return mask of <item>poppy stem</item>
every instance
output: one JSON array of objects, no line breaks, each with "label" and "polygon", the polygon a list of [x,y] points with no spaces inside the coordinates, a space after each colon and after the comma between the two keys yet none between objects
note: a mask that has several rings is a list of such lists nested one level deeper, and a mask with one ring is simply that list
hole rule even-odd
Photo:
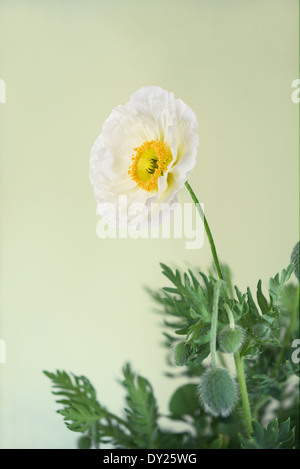
[{"label": "poppy stem", "polygon": [[211,323],[211,328],[210,349],[212,365],[212,366],[215,370],[218,366],[217,367],[216,351],[216,343],[218,319],[218,312],[219,302],[220,290],[222,286],[225,283],[221,280],[218,280],[215,284],[214,288],[213,307]]},{"label": "poppy stem", "polygon": [[225,303],[224,306],[224,308],[227,314],[229,322],[230,329],[235,329],[235,324],[233,315],[230,308],[228,304]]},{"label": "poppy stem", "polygon": [[[234,355],[235,364],[237,375],[241,396],[244,416],[244,421],[247,435],[249,438],[253,431],[252,424],[252,420],[250,407],[245,377],[243,362],[243,359],[238,351]],[[185,185],[189,193],[204,224],[204,227],[209,241],[214,262],[217,273],[220,280],[224,280],[212,234],[211,232],[205,215],[197,197],[188,182],[186,180]],[[215,343],[211,341],[213,363],[213,367],[216,363],[215,356]],[[216,302],[219,295],[219,285],[215,292]],[[214,332],[215,326],[212,320],[212,329]],[[231,326],[233,318],[230,317]]]},{"label": "poppy stem", "polygon": [[234,359],[237,375],[241,398],[244,417],[244,421],[243,421],[246,432],[247,437],[250,438],[253,432],[252,421],[251,410],[249,401],[247,388],[245,376],[243,363],[244,357],[241,357],[240,353],[238,350],[234,355]]},{"label": "poppy stem", "polygon": [[212,254],[215,266],[219,279],[223,280],[223,275],[221,270],[219,261],[217,253],[212,234],[209,227],[206,216],[205,215],[197,197],[194,192],[187,180],[185,183],[185,185],[188,191],[189,192],[198,212],[204,224],[204,227],[209,241]]}]

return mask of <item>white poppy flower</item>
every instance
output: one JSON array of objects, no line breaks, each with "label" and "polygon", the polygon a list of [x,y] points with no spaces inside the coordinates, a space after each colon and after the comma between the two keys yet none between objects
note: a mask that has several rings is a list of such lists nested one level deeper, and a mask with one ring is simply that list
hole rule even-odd
[{"label": "white poppy flower", "polygon": [[142,88],[132,95],[130,101],[125,105],[120,105],[115,108],[105,122],[101,133],[92,147],[90,159],[90,180],[93,185],[97,203],[97,212],[112,226],[126,226],[142,228],[160,222],[159,212],[162,214],[163,221],[170,219],[177,203],[177,194],[187,180],[195,164],[198,144],[197,121],[195,114],[181,99],[175,99],[174,94],[155,86]]}]

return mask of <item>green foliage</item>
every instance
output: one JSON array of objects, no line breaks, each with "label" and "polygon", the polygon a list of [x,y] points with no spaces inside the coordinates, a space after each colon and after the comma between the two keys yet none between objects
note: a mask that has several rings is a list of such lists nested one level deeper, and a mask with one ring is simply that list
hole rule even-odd
[{"label": "green foliage", "polygon": [[[200,271],[199,278],[190,270],[182,275],[178,270],[174,271],[169,267],[161,263],[162,272],[171,283],[172,287],[164,287],[161,293],[149,291],[155,301],[162,307],[161,313],[169,319],[164,319],[164,325],[174,333],[165,334],[168,349],[175,344],[179,337],[191,346],[189,360],[185,363],[187,366],[200,365],[209,354],[209,348],[213,294],[216,279],[212,276],[208,277]],[[283,269],[281,273],[270,279],[269,286],[269,301],[262,292],[262,281],[258,281],[256,294],[257,304],[255,302],[250,287],[243,295],[237,286],[235,286],[236,299],[231,296],[233,292],[229,269],[225,269],[226,275],[227,289],[221,289],[219,304],[219,330],[228,324],[227,312],[223,305],[227,304],[231,310],[236,324],[240,326],[245,332],[245,338],[240,353],[248,358],[253,358],[261,352],[263,346],[267,344],[280,345],[279,335],[280,331],[278,322],[281,312],[280,300],[286,283],[289,279],[293,270],[293,263],[287,269]]]},{"label": "green foliage", "polygon": [[57,371],[56,374],[45,371],[45,375],[51,379],[54,389],[53,394],[57,396],[63,396],[63,400],[59,398],[56,402],[63,405],[63,409],[57,410],[63,417],[68,428],[73,431],[82,433],[87,432],[87,436],[92,440],[95,448],[101,443],[110,443],[116,447],[137,448],[145,448],[152,440],[155,431],[157,415],[156,403],[150,385],[144,378],[134,376],[128,364],[124,369],[124,378],[123,385],[127,391],[127,399],[128,409],[126,409],[127,419],[122,419],[107,411],[97,400],[95,391],[89,380],[83,376],[70,375],[63,371]]},{"label": "green foliage", "polygon": [[55,373],[43,372],[51,380],[54,389],[53,394],[57,396],[63,396],[63,399],[59,398],[56,402],[63,405],[63,409],[57,411],[62,415],[67,426],[72,431],[86,433],[78,441],[78,448],[87,449],[93,444],[97,449],[101,443],[109,444],[116,448],[136,449],[151,448],[176,448],[179,444],[183,447],[190,447],[191,435],[187,432],[178,433],[163,431],[158,427],[158,413],[156,401],[150,383],[144,378],[133,373],[128,363],[123,370],[124,379],[121,384],[126,389],[126,398],[125,417],[121,418],[107,411],[96,399],[96,392],[88,379],[83,376],[70,375],[64,371],[59,371]]},{"label": "green foliage", "polygon": [[242,449],[289,449],[293,448],[295,438],[295,434],[294,429],[290,429],[290,420],[283,421],[279,426],[277,418],[269,423],[265,430],[260,423],[256,421],[253,422],[253,428],[254,434],[252,438],[248,440],[241,436],[241,445]]},{"label": "green foliage", "polygon": [[291,261],[294,265],[294,273],[299,283],[299,266],[300,248],[300,242],[298,241],[294,247],[291,256]]},{"label": "green foliage", "polygon": [[150,383],[144,378],[140,376],[135,376],[132,372],[128,363],[123,370],[124,378],[123,385],[127,391],[126,401],[128,406],[125,410],[127,417],[127,423],[131,430],[133,439],[138,448],[151,448],[155,441],[156,437],[158,413],[156,402]]},{"label": "green foliage", "polygon": [[[291,342],[299,336],[299,285],[287,283],[293,271],[293,264],[269,280],[268,296],[264,294],[261,280],[257,282],[256,297],[249,288],[243,293],[233,284],[229,267],[222,266],[226,287],[220,290],[217,331],[221,347],[216,349],[223,368],[210,369],[210,348],[213,301],[216,277],[190,271],[182,273],[162,264],[163,274],[171,284],[158,291],[149,291],[159,308],[159,312],[163,318],[165,346],[168,350],[168,363],[171,367],[166,374],[169,378],[185,377],[186,382],[175,390],[169,401],[169,415],[162,416],[159,412],[152,388],[148,380],[132,372],[128,364],[124,366],[121,384],[126,391],[124,413],[121,417],[110,412],[97,400],[96,391],[88,379],[61,371],[55,373],[43,372],[52,381],[53,392],[62,408],[58,411],[71,431],[82,433],[77,445],[81,449],[107,444],[115,448],[184,449],[238,449],[286,449],[298,446],[299,424],[299,364],[293,363]],[[253,419],[253,433],[250,438],[246,438],[242,414],[241,401],[236,398],[236,387],[226,368],[228,357],[223,350],[235,352],[237,342],[246,375],[248,393]],[[231,320],[242,337],[228,338],[226,334],[231,333],[228,314],[232,314]],[[265,428],[258,422],[269,421],[269,403],[277,418]],[[178,421],[184,423],[186,430],[176,432],[171,425]],[[172,430],[164,428],[159,421],[161,417],[169,420]]]},{"label": "green foliage", "polygon": [[[241,355],[246,359],[244,363],[246,371],[248,388],[254,414],[262,418],[268,411],[268,405],[272,399],[279,403],[285,400],[286,389],[292,376],[299,372],[299,366],[291,362],[290,338],[298,335],[297,320],[298,314],[295,309],[298,305],[297,298],[298,287],[287,283],[293,270],[293,264],[286,269],[282,269],[281,274],[276,274],[269,282],[269,295],[268,299],[263,293],[261,280],[257,282],[256,302],[249,287],[245,293],[241,293],[238,287],[233,285],[229,269],[222,267],[228,289],[220,292],[218,331],[228,327],[228,320],[224,306],[225,302],[231,309],[236,326],[244,330],[243,344],[240,350]],[[152,296],[162,308],[161,312],[164,316],[177,318],[173,323],[168,319],[163,322],[169,329],[165,346],[170,349],[176,342],[176,335],[185,340],[195,352],[194,358],[186,363],[185,371],[180,373],[188,377],[201,376],[205,370],[202,361],[209,356],[209,347],[213,290],[216,280],[212,275],[208,277],[200,273],[199,278],[191,271],[182,275],[178,270],[172,271],[169,267],[162,265],[163,273],[172,284],[172,287],[165,287],[160,294],[151,292]],[[202,357],[199,351],[198,344],[204,344],[208,347]],[[177,376],[169,371],[168,375],[172,377]],[[239,404],[236,413],[241,411]],[[197,356],[199,365],[195,362]],[[169,332],[173,328],[173,335]]]},{"label": "green foliage", "polygon": [[55,401],[64,406],[63,410],[58,411],[64,418],[65,423],[70,430],[83,433],[103,416],[103,410],[97,401],[95,389],[87,378],[83,376],[68,375],[66,372],[57,370],[56,374],[44,371],[45,375],[52,380],[54,390],[53,393],[56,396],[61,396]]},{"label": "green foliage", "polygon": [[269,292],[271,300],[272,305],[277,303],[281,295],[282,290],[285,284],[292,274],[294,265],[292,264],[291,263],[287,269],[283,269],[280,278],[278,272],[275,277],[270,279],[269,288]]},{"label": "green foliage", "polygon": [[[164,287],[161,293],[149,291],[156,302],[163,307],[162,313],[169,318],[164,320],[164,324],[171,332],[165,333],[167,347],[170,348],[183,341],[190,346],[190,353],[185,365],[192,368],[190,374],[198,373],[198,369],[204,359],[208,357],[209,353],[209,349],[212,305],[214,288],[216,281],[212,276],[208,277],[201,272],[199,280],[190,269],[183,277],[177,269],[174,273],[168,266],[161,264],[163,270],[163,274],[171,281],[173,287]],[[226,313],[223,313],[223,320],[226,319]]]}]

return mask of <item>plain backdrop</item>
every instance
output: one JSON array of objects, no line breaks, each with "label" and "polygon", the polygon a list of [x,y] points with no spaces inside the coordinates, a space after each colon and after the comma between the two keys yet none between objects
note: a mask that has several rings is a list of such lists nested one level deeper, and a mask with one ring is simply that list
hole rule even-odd
[{"label": "plain backdrop", "polygon": [[[6,82],[6,104],[0,104],[0,149],[1,153],[0,338],[6,342],[7,364],[0,364],[0,447],[5,448],[74,448],[77,436],[66,429],[56,409],[48,380],[41,371],[63,369],[88,376],[96,386],[100,401],[112,411],[122,413],[124,394],[118,382],[123,364],[127,361],[152,382],[161,411],[166,413],[169,398],[176,384],[164,376],[166,352],[161,346],[162,336],[161,319],[153,310],[154,306],[144,288],[145,284],[156,289],[165,285],[159,262],[181,267],[190,266],[207,270],[212,263],[208,242],[199,250],[186,250],[184,239],[99,239],[96,235],[96,204],[88,174],[90,149],[109,113],[117,104],[125,104],[136,90],[145,85],[158,85],[173,92],[194,110],[198,118],[200,143],[197,165],[189,181],[205,208],[221,260],[230,264],[236,282],[242,290],[249,284],[253,289],[260,277],[266,289],[269,277],[288,265],[291,250],[299,238],[298,198],[298,105],[291,102],[292,81],[298,77],[298,1],[294,0],[171,0],[80,0],[18,1],[0,0],[0,78]],[[184,188],[180,196],[182,203],[190,200]]]}]

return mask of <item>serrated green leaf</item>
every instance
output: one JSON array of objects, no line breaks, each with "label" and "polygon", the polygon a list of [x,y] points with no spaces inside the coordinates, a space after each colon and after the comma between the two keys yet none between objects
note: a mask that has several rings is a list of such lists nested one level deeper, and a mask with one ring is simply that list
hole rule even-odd
[{"label": "serrated green leaf", "polygon": [[207,358],[210,353],[210,345],[209,343],[205,343],[207,344],[200,345],[196,353],[196,356],[187,362],[186,361],[186,366],[191,366],[200,365],[203,361],[203,360]]},{"label": "serrated green leaf", "polygon": [[283,441],[287,436],[290,431],[290,418],[280,424],[279,435],[280,440]]},{"label": "serrated green leaf", "polygon": [[283,269],[281,273],[281,276],[279,278],[279,274],[276,274],[275,277],[270,279],[269,284],[269,294],[272,301],[275,305],[277,303],[281,295],[284,284],[288,281],[293,271],[293,264],[291,264],[286,268],[288,269]]},{"label": "serrated green leaf", "polygon": [[197,313],[192,307],[190,310],[190,315],[192,319],[199,319],[200,316],[199,313]]},{"label": "serrated green leaf", "polygon": [[255,439],[260,445],[264,438],[264,429],[260,424],[259,422],[255,421],[253,421],[253,427]]},{"label": "serrated green leaf", "polygon": [[178,294],[179,292],[177,288],[167,287],[163,287],[163,290],[170,293]]},{"label": "serrated green leaf", "polygon": [[248,440],[243,437],[241,437],[242,448],[245,449],[287,449],[291,448],[294,442],[294,430],[288,431],[289,427],[289,423],[286,421],[279,425],[277,419],[275,419],[268,424],[267,429],[264,429],[257,421],[253,421],[253,425],[254,433],[253,437]]},{"label": "serrated green leaf", "polygon": [[254,317],[259,318],[260,316],[259,312],[253,299],[251,291],[249,287],[248,286],[247,291],[248,302],[250,309],[251,313]]},{"label": "serrated green leaf", "polygon": [[262,313],[263,314],[268,314],[269,308],[268,302],[264,295],[263,296],[261,285],[261,281],[260,279],[257,285],[257,300]]},{"label": "serrated green leaf", "polygon": [[126,401],[128,406],[125,410],[128,418],[128,422],[131,428],[131,435],[133,440],[139,448],[152,448],[156,436],[158,413],[156,402],[151,385],[148,380],[141,376],[135,375],[131,370],[131,369],[128,363],[123,369],[124,379],[122,383],[127,391]]}]

